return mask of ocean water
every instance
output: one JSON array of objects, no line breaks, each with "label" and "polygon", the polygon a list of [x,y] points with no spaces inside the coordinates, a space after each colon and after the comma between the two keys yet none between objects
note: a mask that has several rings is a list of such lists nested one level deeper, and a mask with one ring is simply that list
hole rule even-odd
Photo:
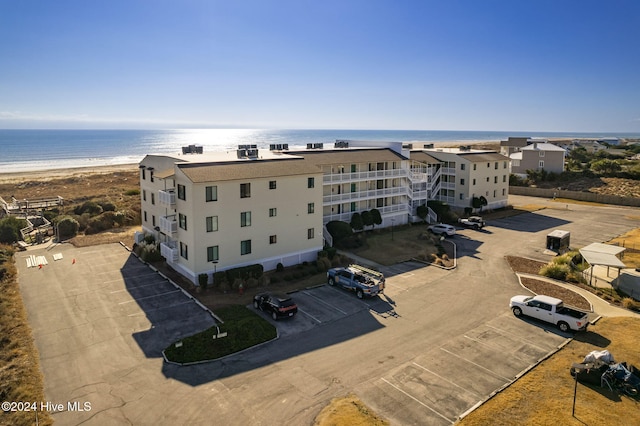
[{"label": "ocean water", "polygon": [[204,152],[233,150],[240,144],[256,144],[259,149],[266,149],[271,144],[289,144],[289,148],[306,147],[306,143],[324,143],[331,146],[336,139],[380,141],[425,142],[444,143],[472,141],[498,141],[513,136],[522,136],[552,138],[582,138],[627,137],[640,138],[640,135],[606,133],[574,133],[479,131],[377,130],[306,130],[284,129],[186,129],[164,130],[14,130],[0,129],[0,173],[138,163],[146,154],[167,154],[180,152],[182,146],[193,144],[203,146]]}]

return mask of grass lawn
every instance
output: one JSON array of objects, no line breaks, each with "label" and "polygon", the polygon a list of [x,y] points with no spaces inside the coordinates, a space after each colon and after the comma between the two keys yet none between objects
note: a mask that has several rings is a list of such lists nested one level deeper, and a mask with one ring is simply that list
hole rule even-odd
[{"label": "grass lawn", "polygon": [[218,330],[215,326],[181,340],[178,348],[175,343],[165,349],[165,355],[169,361],[180,363],[189,363],[216,359],[242,350],[273,339],[277,336],[275,327],[254,312],[241,305],[234,305],[216,310],[216,314],[223,319],[224,323],[218,326],[220,333],[228,333],[225,337],[213,339],[213,336],[218,334]]},{"label": "grass lawn", "polygon": [[426,226],[422,225],[415,225],[411,226],[396,226],[392,233],[390,228],[365,233],[366,237],[365,244],[361,247],[350,251],[357,255],[366,258],[383,265],[390,265],[417,257],[421,254],[425,255],[437,252],[434,242],[431,238],[425,239],[419,239],[418,236],[427,232]]}]

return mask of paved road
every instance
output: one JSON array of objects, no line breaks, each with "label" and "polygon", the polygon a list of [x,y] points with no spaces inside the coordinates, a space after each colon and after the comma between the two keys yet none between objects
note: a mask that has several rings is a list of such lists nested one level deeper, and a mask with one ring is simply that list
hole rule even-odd
[{"label": "paved road", "polygon": [[[567,208],[548,209],[490,223],[486,231],[463,230],[455,239],[458,246],[458,268],[452,271],[412,264],[394,265],[384,297],[361,301],[340,289],[324,286],[295,293],[302,312],[292,321],[278,321],[281,339],[217,362],[188,367],[163,364],[159,351],[176,339],[211,325],[211,318],[193,302],[117,245],[76,249],[67,245],[17,254],[20,283],[41,358],[47,399],[57,403],[91,402],[91,411],[54,413],[56,424],[309,424],[330,399],[354,391],[367,405],[396,424],[448,424],[571,337],[538,323],[516,319],[507,309],[509,297],[523,291],[502,257],[508,253],[544,259],[545,234],[557,228],[571,231],[573,246],[605,241],[640,225],[638,209],[571,205]],[[26,268],[26,255],[43,255],[50,261],[44,268]],[[514,197],[516,204],[552,203],[544,200]],[[63,260],[52,261],[55,253],[63,254]]]}]

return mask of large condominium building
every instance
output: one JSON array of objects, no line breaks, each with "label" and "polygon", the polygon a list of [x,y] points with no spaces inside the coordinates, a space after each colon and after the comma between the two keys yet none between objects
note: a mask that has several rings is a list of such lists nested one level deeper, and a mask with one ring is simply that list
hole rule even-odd
[{"label": "large condominium building", "polygon": [[[381,213],[382,227],[404,224],[418,219],[415,209],[433,199],[440,199],[455,207],[468,207],[472,196],[485,195],[491,208],[506,206],[509,170],[504,168],[505,179],[492,164],[500,164],[500,173],[508,159],[496,153],[467,151],[456,153],[427,149],[413,150],[399,142],[339,141],[334,149],[324,149],[316,145],[312,149],[271,151],[242,147],[231,153],[203,154],[201,150],[183,150],[181,155],[147,155],[140,163],[143,232],[154,235],[161,244],[161,253],[170,265],[195,283],[199,274],[261,262],[266,270],[274,269],[279,262],[286,266],[316,259],[317,253],[330,238],[324,225],[335,220],[349,222],[355,213],[376,209]],[[483,168],[486,161],[490,164],[491,173]],[[435,213],[431,212],[428,221],[436,221]]]}]

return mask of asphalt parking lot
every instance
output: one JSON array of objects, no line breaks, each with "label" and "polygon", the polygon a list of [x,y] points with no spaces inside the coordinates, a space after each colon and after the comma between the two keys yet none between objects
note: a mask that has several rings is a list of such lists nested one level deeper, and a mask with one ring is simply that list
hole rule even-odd
[{"label": "asphalt parking lot", "polygon": [[[55,424],[210,424],[212,419],[221,424],[311,424],[318,412],[334,397],[354,392],[372,409],[395,424],[449,424],[570,338],[540,323],[515,318],[507,308],[509,297],[524,291],[502,257],[511,254],[544,259],[544,235],[556,228],[571,230],[573,244],[601,242],[640,225],[638,210],[612,207],[573,206],[569,209],[552,209],[492,222],[485,231],[462,230],[453,240],[458,248],[458,268],[450,271],[414,263],[397,264],[384,269],[388,284],[382,297],[360,300],[352,293],[326,285],[293,293],[301,312],[292,320],[277,321],[280,339],[213,363],[183,367],[164,364],[159,351],[174,341],[213,325],[212,317],[185,295],[118,244],[83,248],[62,245],[16,253],[20,284],[44,371],[46,399],[58,403],[91,401],[92,411],[54,413]],[[27,267],[26,256],[44,256],[49,262],[42,267]],[[62,254],[62,259],[53,261],[53,254]]]}]

